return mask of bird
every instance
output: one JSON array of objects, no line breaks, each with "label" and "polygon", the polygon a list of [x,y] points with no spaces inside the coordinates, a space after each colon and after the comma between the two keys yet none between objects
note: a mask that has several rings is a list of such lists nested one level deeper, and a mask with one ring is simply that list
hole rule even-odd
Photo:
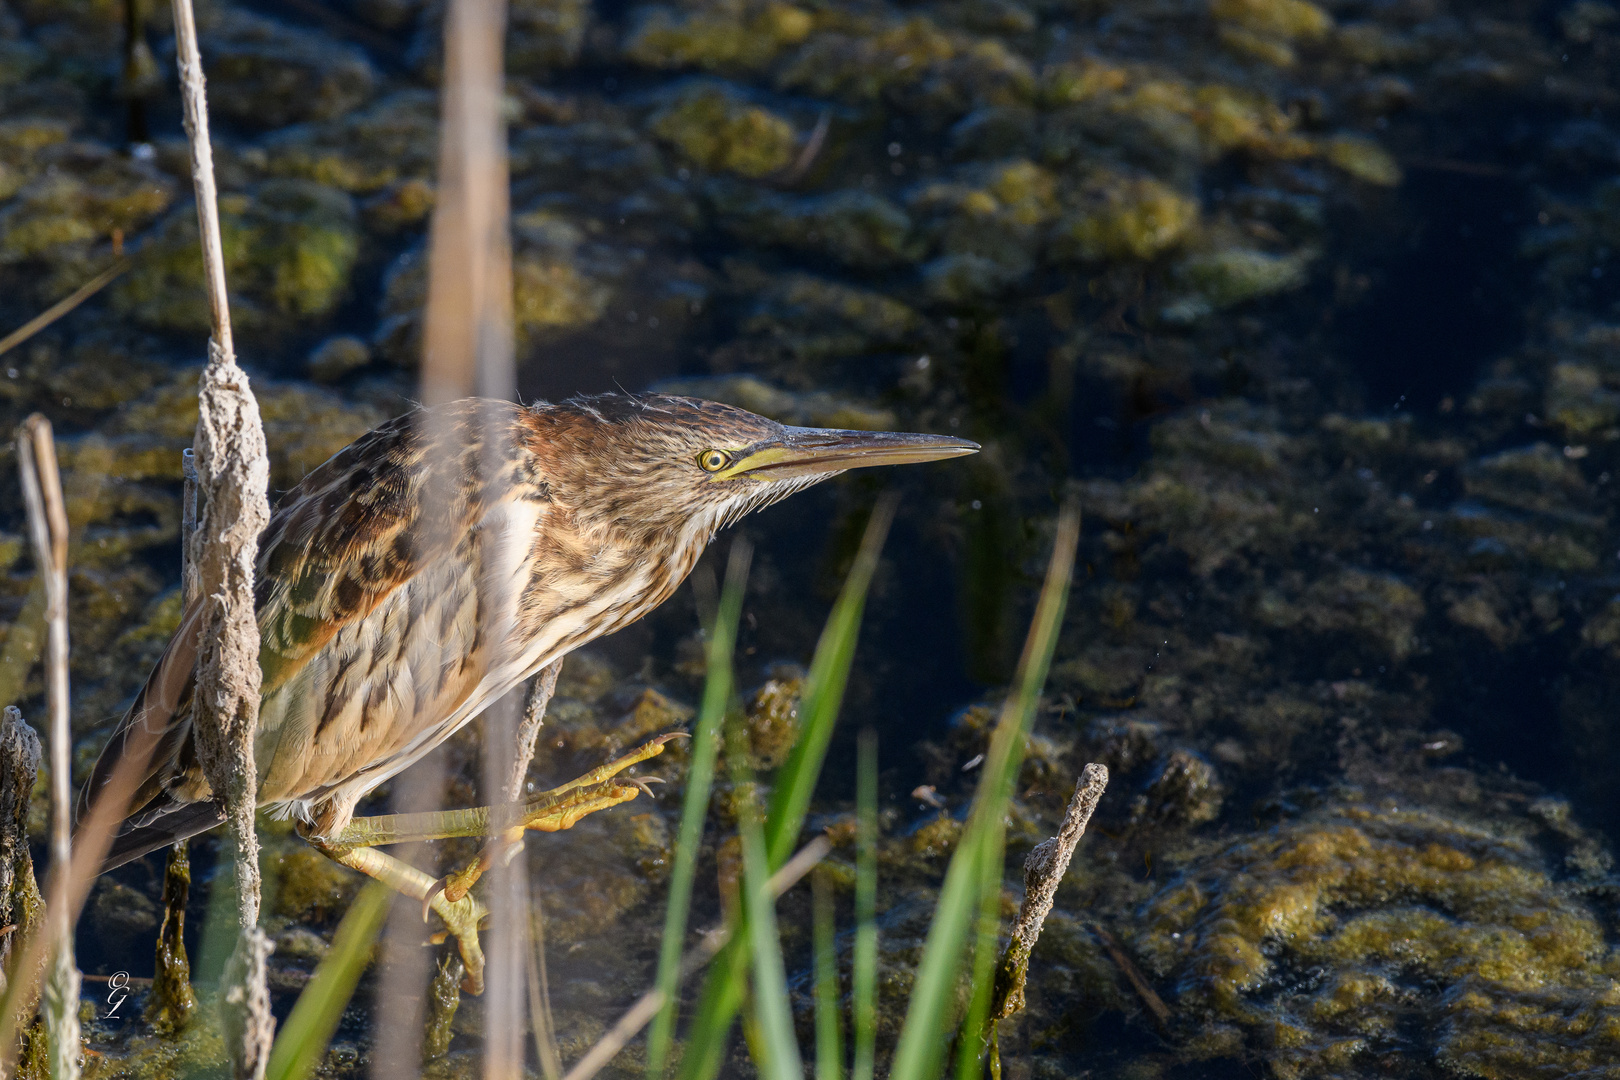
[{"label": "bird", "polygon": [[[716,401],[652,393],[616,393],[529,404],[475,397],[411,411],[370,431],[314,469],[281,498],[259,540],[255,588],[262,685],[254,742],[260,808],[295,821],[302,836],[336,859],[399,887],[402,874],[456,933],[475,932],[476,914],[445,899],[443,886],[354,840],[356,805],[372,790],[425,756],[506,693],[573,650],[639,620],[671,597],[718,532],[735,521],[849,469],[939,460],[978,452],[979,444],[950,436],[794,427]],[[151,674],[114,730],[77,799],[80,820],[122,766],[118,790],[134,790],[103,864],[103,872],[222,823],[224,807],[204,776],[195,741],[193,709],[201,604],[193,599]],[[611,780],[624,765],[615,761],[571,785],[532,817],[565,828],[580,814],[635,797],[636,787]],[[663,749],[656,739],[637,761]]]}]

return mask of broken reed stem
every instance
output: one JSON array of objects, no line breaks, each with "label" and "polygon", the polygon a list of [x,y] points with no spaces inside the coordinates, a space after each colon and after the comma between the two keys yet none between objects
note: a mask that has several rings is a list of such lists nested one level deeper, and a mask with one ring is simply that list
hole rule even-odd
[{"label": "broken reed stem", "polygon": [[[530,898],[532,941],[526,953],[527,992],[530,1016],[538,1056],[545,1080],[560,1080],[562,1069],[550,1001],[545,942],[544,913],[540,897],[535,895]],[[508,804],[521,802],[526,794],[526,777],[549,703],[554,694],[563,660],[559,658],[540,670],[530,682],[523,715],[516,730],[516,754],[508,775],[503,797]]]},{"label": "broken reed stem", "polygon": [[[37,947],[42,935],[46,907],[36,882],[28,839],[29,804],[43,754],[39,737],[15,706],[8,706],[0,723],[0,923],[16,928],[0,940],[0,987],[17,991],[23,1014],[31,1018],[37,1010],[42,956]],[[40,1025],[24,1033],[23,1063],[14,1075],[37,1077],[46,1072],[45,1041]]]},{"label": "broken reed stem", "polygon": [[[190,980],[191,973],[184,939],[186,907],[189,901],[191,878],[188,840],[180,840],[169,849],[165,870],[163,888],[163,914],[155,950],[154,976],[145,1011],[145,1019],[161,1031],[173,1033],[183,1029],[198,1004]],[[197,472],[194,452],[189,447],[182,452],[181,576],[183,608],[189,608],[196,599],[200,589],[195,562],[191,557],[190,547],[197,523]]]},{"label": "broken reed stem", "polygon": [[993,1031],[996,1022],[1014,1015],[1024,1007],[1028,962],[1075,850],[1107,786],[1109,774],[1105,765],[1092,763],[1085,766],[1057,835],[1035,846],[1024,861],[1025,895],[1009,942],[996,973],[994,1000],[988,1016],[987,1027]]},{"label": "broken reed stem", "polygon": [[563,660],[560,658],[540,670],[532,679],[526,700],[524,713],[516,732],[516,757],[512,762],[504,789],[504,801],[509,804],[524,801],[526,774],[535,752],[537,741],[550,700],[554,694]]},{"label": "broken reed stem", "polygon": [[262,681],[253,588],[258,536],[268,522],[268,459],[260,414],[247,377],[235,360],[208,122],[205,85],[191,0],[172,0],[184,126],[190,148],[205,279],[212,324],[208,361],[199,383],[199,419],[194,443],[202,510],[189,550],[201,590],[201,647],[196,677],[197,737],[202,767],[216,798],[223,801],[235,859],[239,937],[226,969],[221,995],[228,1053],[237,1080],[264,1077],[274,1031],[264,970],[271,944],[258,927],[260,888],[255,820],[257,784],[253,745]]},{"label": "broken reed stem", "polygon": [[39,737],[15,706],[7,706],[0,724],[0,925],[16,926],[16,930],[0,939],[0,988],[16,975],[14,959],[22,954],[17,944],[35,935],[41,926],[44,904],[37,887],[28,840],[28,815],[30,800],[43,754]]},{"label": "broken reed stem", "polygon": [[48,718],[50,765],[50,859],[49,898],[46,915],[52,953],[44,993],[49,1067],[53,1080],[79,1076],[80,1036],[78,1013],[80,978],[73,957],[73,921],[69,902],[72,855],[71,735],[69,709],[67,594],[68,524],[50,422],[37,412],[24,421],[17,444],[21,481],[36,561],[45,586],[46,612],[45,686]]}]

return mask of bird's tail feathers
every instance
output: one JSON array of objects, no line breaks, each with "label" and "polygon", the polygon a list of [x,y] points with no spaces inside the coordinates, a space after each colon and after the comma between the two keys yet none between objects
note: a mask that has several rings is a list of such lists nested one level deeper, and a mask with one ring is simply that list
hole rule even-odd
[{"label": "bird's tail feathers", "polygon": [[198,835],[224,822],[226,817],[221,804],[209,800],[173,804],[173,808],[157,815],[143,815],[144,824],[137,826],[126,824],[115,837],[103,862],[100,873],[105,873],[158,849]]}]

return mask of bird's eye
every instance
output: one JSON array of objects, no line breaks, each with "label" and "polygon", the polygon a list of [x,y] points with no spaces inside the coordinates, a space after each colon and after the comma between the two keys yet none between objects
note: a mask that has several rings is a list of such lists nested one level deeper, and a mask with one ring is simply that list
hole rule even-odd
[{"label": "bird's eye", "polygon": [[698,464],[704,471],[713,473],[721,470],[731,463],[732,458],[730,454],[724,451],[716,449],[709,449],[701,453],[698,457]]}]

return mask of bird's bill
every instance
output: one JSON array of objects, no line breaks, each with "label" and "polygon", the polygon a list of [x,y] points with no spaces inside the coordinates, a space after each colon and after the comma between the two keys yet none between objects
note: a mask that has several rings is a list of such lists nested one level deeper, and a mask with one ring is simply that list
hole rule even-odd
[{"label": "bird's bill", "polygon": [[716,480],[743,477],[770,480],[834,473],[857,468],[927,462],[977,453],[980,445],[965,439],[938,435],[788,427],[783,439],[755,447],[726,469],[714,475]]}]

